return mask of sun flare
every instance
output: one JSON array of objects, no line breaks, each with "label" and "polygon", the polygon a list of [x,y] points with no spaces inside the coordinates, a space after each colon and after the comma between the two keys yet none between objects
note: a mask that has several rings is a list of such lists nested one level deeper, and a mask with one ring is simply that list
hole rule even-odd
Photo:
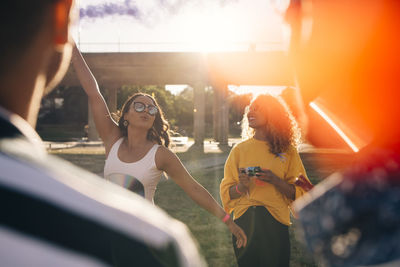
[{"label": "sun flare", "polygon": [[195,50],[205,52],[227,50],[231,50],[230,46],[239,44],[238,29],[242,27],[238,21],[234,17],[232,13],[225,13],[221,14],[213,13],[209,14],[205,17],[200,13],[195,15],[191,14],[187,14],[183,28],[184,36],[184,41],[192,45]]},{"label": "sun flare", "polygon": [[279,49],[285,46],[285,35],[282,31],[282,17],[274,9],[269,2],[264,0],[206,1],[195,0],[187,1],[157,1],[153,0],[134,2],[103,0],[92,0],[89,2],[81,3],[78,7],[80,15],[78,30],[74,30],[74,38],[86,45],[85,51],[95,50],[99,52],[103,50],[110,52],[114,49],[121,52],[172,51],[198,51],[202,52],[225,51],[233,51],[264,50],[274,46]]}]

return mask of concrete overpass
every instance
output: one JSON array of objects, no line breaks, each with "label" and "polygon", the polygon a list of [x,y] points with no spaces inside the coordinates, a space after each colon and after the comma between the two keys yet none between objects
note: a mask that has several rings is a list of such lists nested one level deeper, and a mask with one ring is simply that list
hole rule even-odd
[{"label": "concrete overpass", "polygon": [[[203,144],[205,128],[205,87],[210,86],[215,90],[214,96],[214,139],[222,144],[228,144],[228,106],[226,101],[228,85],[278,85],[291,86],[295,84],[288,59],[284,52],[280,51],[257,52],[256,51],[245,52],[202,53],[190,52],[152,52],[130,53],[84,53],[83,55],[101,87],[109,91],[107,103],[111,111],[116,111],[116,91],[123,85],[150,85],[187,84],[194,89],[194,132],[195,144],[199,145]],[[79,86],[80,84],[72,65],[60,85],[65,86]],[[92,141],[98,138],[90,112],[89,113],[89,137]]]}]

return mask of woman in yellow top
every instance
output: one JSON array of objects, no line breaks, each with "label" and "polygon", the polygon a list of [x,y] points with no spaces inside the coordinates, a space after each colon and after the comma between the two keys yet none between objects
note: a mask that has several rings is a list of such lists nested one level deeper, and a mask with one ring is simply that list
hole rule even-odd
[{"label": "woman in yellow top", "polygon": [[[305,189],[295,184],[297,179],[301,174],[308,181],[304,167],[297,151],[300,135],[297,125],[284,102],[280,98],[269,95],[259,95],[246,110],[242,123],[242,137],[248,137],[245,141],[238,144],[232,149],[225,165],[224,176],[220,186],[220,192],[225,211],[233,214],[235,221],[245,232],[248,238],[248,243],[246,247],[240,249],[234,248],[237,261],[239,266],[289,266],[290,254],[290,246],[288,228],[290,224],[290,204],[297,198],[305,193]],[[250,167],[261,167],[255,170]]]}]

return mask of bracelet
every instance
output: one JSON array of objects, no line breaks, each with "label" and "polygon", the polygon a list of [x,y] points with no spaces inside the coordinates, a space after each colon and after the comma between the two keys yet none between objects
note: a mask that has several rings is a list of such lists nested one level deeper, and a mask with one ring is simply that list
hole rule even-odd
[{"label": "bracelet", "polygon": [[244,193],[242,191],[241,193],[238,189],[238,183],[235,188],[237,193],[241,195]]},{"label": "bracelet", "polygon": [[226,214],[222,220],[225,224],[230,218],[230,215],[228,214]]}]

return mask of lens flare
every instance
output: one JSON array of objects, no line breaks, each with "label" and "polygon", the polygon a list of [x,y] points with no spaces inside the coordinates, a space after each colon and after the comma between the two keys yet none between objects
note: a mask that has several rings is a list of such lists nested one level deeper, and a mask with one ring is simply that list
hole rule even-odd
[{"label": "lens flare", "polygon": [[328,116],[326,112],[314,102],[312,102],[309,104],[311,108],[312,108],[331,126],[354,152],[358,152],[360,148],[350,139],[348,135],[347,136],[338,125],[334,121],[330,116]]}]

